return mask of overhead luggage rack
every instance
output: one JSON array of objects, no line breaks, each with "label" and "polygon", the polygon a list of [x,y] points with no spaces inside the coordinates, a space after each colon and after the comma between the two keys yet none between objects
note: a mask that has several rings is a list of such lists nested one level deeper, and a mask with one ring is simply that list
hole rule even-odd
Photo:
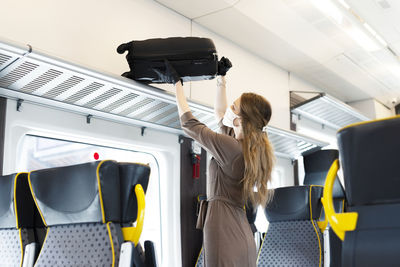
[{"label": "overhead luggage rack", "polygon": [[[337,130],[347,125],[363,121],[371,120],[350,106],[335,98],[324,93],[314,92],[299,92],[293,91],[290,93],[291,97],[291,113],[302,116]],[[300,96],[306,94],[315,96],[307,99]]]},{"label": "overhead luggage rack", "polygon": [[[0,40],[0,94],[8,98],[21,99],[38,104],[66,110],[78,113],[144,127],[152,128],[175,133],[182,133],[174,95],[160,89],[112,74],[97,71],[87,68],[32,50],[31,46],[20,46],[7,41]],[[273,127],[268,127],[267,131],[278,156],[294,159],[302,153],[311,149],[317,149],[327,144],[314,139],[299,135],[293,132],[283,130]],[[189,105],[197,118],[213,130],[217,128],[212,108],[189,100]]]},{"label": "overhead luggage rack", "polygon": [[289,131],[277,128],[272,126],[268,126],[267,133],[268,131],[268,136],[274,148],[275,154],[277,156],[291,159],[295,159],[300,156],[306,152],[315,151],[330,144],[320,141],[316,139],[297,133],[293,131]]}]

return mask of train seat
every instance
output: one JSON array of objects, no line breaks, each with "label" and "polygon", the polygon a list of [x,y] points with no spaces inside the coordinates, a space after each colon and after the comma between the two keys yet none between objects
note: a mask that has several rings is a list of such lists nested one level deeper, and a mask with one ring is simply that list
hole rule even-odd
[{"label": "train seat", "polygon": [[[138,213],[143,222],[144,210],[144,202],[136,208],[137,201],[131,191],[132,187],[137,191],[142,191],[142,196],[137,198],[144,201],[144,193],[142,187],[131,183],[139,182],[147,177],[147,183],[150,170],[148,166],[146,171],[136,170],[128,164],[119,164],[114,161],[107,160],[70,166],[46,169],[34,171],[29,174],[29,184],[37,207],[40,213],[43,223],[48,227],[45,239],[37,260],[34,266],[144,266],[143,256],[136,249],[138,241],[132,249],[125,249],[125,253],[120,255],[121,248],[125,243],[125,236],[130,241],[139,239],[143,224],[138,224],[135,228],[128,225],[137,216],[132,214],[132,210]],[[129,265],[120,265],[120,259],[131,264]],[[128,176],[140,174],[140,178]],[[132,253],[129,257],[125,256],[128,252]],[[134,257],[137,262],[129,259]]]},{"label": "train seat", "polygon": [[[331,165],[339,156],[338,150],[320,150],[304,156],[304,163],[305,175],[303,183],[305,185],[319,185],[324,186],[327,174]],[[340,267],[341,265],[342,241],[335,235],[329,226],[327,234],[323,236],[329,240],[329,254],[324,258],[327,262],[329,258],[329,267]],[[344,211],[345,203],[345,193],[342,185],[339,179],[335,179],[333,190],[333,202],[336,213],[341,213]],[[320,218],[324,223],[319,224],[324,228],[326,221],[324,210],[323,210]],[[323,231],[326,229],[320,229]]]},{"label": "train seat", "polygon": [[323,187],[319,186],[292,186],[288,187],[276,188],[272,200],[265,209],[266,216],[269,222],[269,226],[258,255],[257,266],[311,266],[323,267],[323,241],[321,232],[317,225],[316,221],[319,217],[322,206],[320,202]]},{"label": "train seat", "polygon": [[334,162],[328,174],[324,192],[324,205],[328,219],[335,233],[343,240],[343,266],[361,266],[365,267],[372,266],[399,266],[400,258],[400,189],[399,162],[400,141],[399,137],[400,129],[400,116],[391,118],[351,125],[339,130],[337,136],[341,162],[346,190],[347,207],[349,212],[337,214],[332,210],[332,185],[339,167],[338,161]]},{"label": "train seat", "polygon": [[36,252],[36,245],[34,233],[34,203],[30,193],[27,177],[27,173],[18,173],[0,177],[0,261],[0,266],[25,266],[23,267],[33,266]]}]

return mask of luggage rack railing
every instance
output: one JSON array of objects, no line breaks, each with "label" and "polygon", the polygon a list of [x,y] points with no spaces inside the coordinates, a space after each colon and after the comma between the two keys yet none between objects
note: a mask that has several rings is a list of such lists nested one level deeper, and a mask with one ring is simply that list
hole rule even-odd
[{"label": "luggage rack railing", "polygon": [[[150,86],[112,74],[98,71],[68,62],[36,51],[30,46],[22,46],[6,41],[0,40],[0,94],[8,98],[21,99],[37,104],[101,118],[139,126],[152,128],[174,133],[181,134],[180,124],[174,95],[157,88]],[[292,132],[269,126],[267,130],[277,156],[293,159],[307,151],[317,149],[327,145],[327,143]],[[189,100],[189,105],[197,118],[213,130],[217,128],[212,108]]]}]

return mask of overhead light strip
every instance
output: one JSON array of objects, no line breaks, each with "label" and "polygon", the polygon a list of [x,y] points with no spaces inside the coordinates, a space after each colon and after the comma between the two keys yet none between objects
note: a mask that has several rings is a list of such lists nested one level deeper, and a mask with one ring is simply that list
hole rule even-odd
[{"label": "overhead light strip", "polygon": [[[387,48],[388,46],[387,42],[368,24],[347,4],[345,0],[310,0],[311,3],[318,9],[337,24],[343,31],[359,45],[366,50],[370,52],[378,50],[382,48]],[[346,15],[344,9],[352,15],[351,17]],[[340,3],[339,7],[336,3]],[[352,17],[356,19],[356,21],[351,18]]]}]

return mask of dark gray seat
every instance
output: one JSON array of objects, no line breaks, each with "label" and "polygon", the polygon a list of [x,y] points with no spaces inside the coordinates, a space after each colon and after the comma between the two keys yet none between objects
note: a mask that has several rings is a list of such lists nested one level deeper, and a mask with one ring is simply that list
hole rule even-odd
[{"label": "dark gray seat", "polygon": [[[140,216],[141,212],[138,208],[138,200],[135,191],[136,186],[140,184],[145,194],[147,190],[150,174],[150,167],[147,165],[135,163],[118,163],[119,168],[121,200],[121,222],[122,230],[128,229],[128,233],[139,231],[140,226],[143,222],[144,217]],[[136,237],[137,240],[130,240],[128,236],[124,235],[124,245],[125,247],[129,242],[132,248],[131,260],[127,263],[125,262],[119,266],[148,267],[157,267],[156,254],[154,244],[150,241],[144,241],[144,251],[137,238],[140,237],[140,233]],[[137,223],[136,227],[132,227],[135,222]],[[124,247],[122,249],[122,254],[124,251]]]},{"label": "dark gray seat", "polygon": [[343,247],[343,266],[360,266],[364,267],[373,266],[399,266],[400,260],[400,177],[399,171],[400,161],[400,116],[397,117],[352,125],[339,130],[337,135],[341,161],[346,189],[347,206],[349,211],[358,213],[355,230],[345,232]]},{"label": "dark gray seat", "polygon": [[[23,261],[25,260],[25,266],[32,266],[35,255],[34,249],[25,249],[29,246],[33,245],[35,242],[33,227],[34,229],[34,203],[30,193],[27,177],[27,173],[20,173],[3,176],[0,176],[0,266],[22,266]],[[32,264],[28,264],[30,258]]]},{"label": "dark gray seat", "polygon": [[316,221],[319,217],[322,205],[320,201],[322,194],[322,187],[318,186],[293,186],[275,189],[274,196],[272,200],[265,209],[265,213],[269,223],[268,230],[264,238],[259,254],[257,262],[257,266],[306,266],[311,267],[316,266],[323,267],[323,241],[321,232]]},{"label": "dark gray seat", "polygon": [[36,266],[118,266],[120,246],[123,241],[121,230],[118,224],[121,218],[120,199],[120,184],[118,164],[113,161],[102,161],[64,167],[53,168],[34,171],[29,174],[29,181],[34,199],[43,221],[47,228],[46,237],[35,265]]},{"label": "dark gray seat", "polygon": [[[303,183],[305,185],[319,185],[324,186],[327,174],[331,165],[339,156],[338,150],[331,150],[320,150],[304,156],[304,163],[305,175]],[[341,257],[342,243],[340,239],[334,234],[330,227],[328,236],[329,240],[329,266],[334,267],[340,267],[342,259]],[[333,190],[333,202],[336,212],[340,213],[344,211],[345,203],[345,193],[342,185],[339,179],[335,179]],[[320,220],[325,220],[325,215],[323,209]]]},{"label": "dark gray seat", "polygon": [[[139,183],[146,189],[150,172],[150,168],[146,165],[125,163],[121,164],[108,160],[70,166],[33,171],[29,175],[29,181],[34,198],[42,219],[47,228],[46,237],[35,265],[37,266],[119,266],[121,247],[125,241],[122,229],[130,226],[136,220],[137,212],[137,203],[134,191],[135,185]],[[138,248],[138,244],[134,244],[132,259],[129,266],[145,266],[144,254]]]}]

